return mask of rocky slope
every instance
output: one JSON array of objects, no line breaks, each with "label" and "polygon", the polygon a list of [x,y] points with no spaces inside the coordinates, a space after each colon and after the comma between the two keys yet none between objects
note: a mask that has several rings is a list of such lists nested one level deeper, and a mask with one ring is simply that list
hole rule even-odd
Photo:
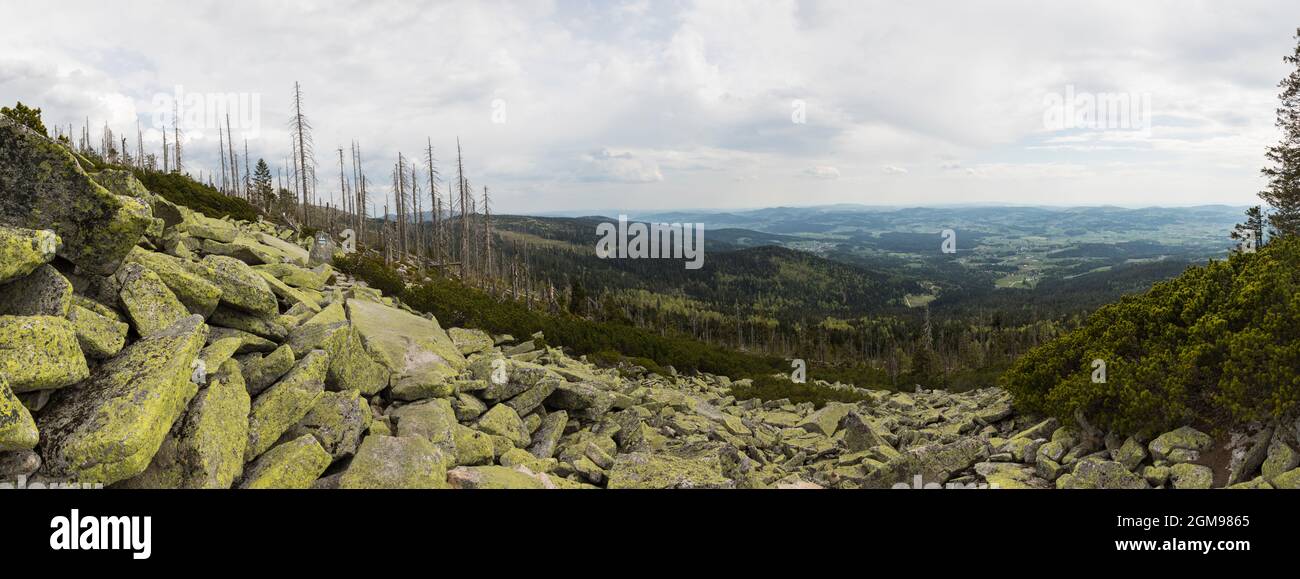
[{"label": "rocky slope", "polygon": [[704,374],[671,377],[599,368],[556,348],[467,328],[451,328],[331,269],[331,244],[304,240],[269,223],[234,222],[210,218],[152,195],[125,171],[86,172],[77,155],[0,117],[0,484],[84,483],[133,488],[875,488],[936,485],[1009,488],[1300,487],[1295,428],[1269,427],[1217,441],[1188,427],[1148,440],[1102,435],[1086,427],[1015,414],[1004,391],[872,393],[867,402],[824,406],[733,398],[729,378]]}]

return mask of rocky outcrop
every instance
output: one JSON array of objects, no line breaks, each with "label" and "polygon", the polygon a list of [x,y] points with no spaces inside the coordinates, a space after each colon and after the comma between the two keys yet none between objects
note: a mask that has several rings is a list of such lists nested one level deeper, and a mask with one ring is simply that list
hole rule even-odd
[{"label": "rocky outcrop", "polygon": [[155,197],[123,170],[87,174],[71,152],[0,120],[0,319],[0,478],[23,476],[137,488],[691,489],[696,488],[1294,488],[1300,485],[1300,428],[1280,422],[1219,440],[1188,426],[1153,437],[1106,435],[1087,426],[1017,413],[1003,390],[884,392],[832,386],[859,394],[863,402],[814,404],[735,398],[731,378],[703,373],[656,375],[635,367],[603,368],[533,335],[520,340],[471,328],[452,328],[338,272],[329,265],[329,246],[272,225],[211,218]]}]

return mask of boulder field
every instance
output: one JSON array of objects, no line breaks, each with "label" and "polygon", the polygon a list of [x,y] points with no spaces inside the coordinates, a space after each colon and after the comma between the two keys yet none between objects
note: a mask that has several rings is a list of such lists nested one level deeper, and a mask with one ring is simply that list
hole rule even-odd
[{"label": "boulder field", "polygon": [[208,217],[150,193],[126,171],[87,172],[88,162],[57,144],[0,117],[0,482],[80,483],[125,488],[412,488],[433,489],[726,488],[1295,488],[1300,486],[1297,428],[1272,425],[1215,439],[1188,426],[1147,439],[1103,434],[1086,425],[1017,414],[1007,393],[995,387],[957,393],[863,391],[864,402],[817,407],[780,400],[737,400],[730,377],[703,374],[662,376],[634,367],[602,368],[545,343],[540,335],[518,339],[470,328],[451,328],[335,270],[313,241],[267,222],[240,222]]}]

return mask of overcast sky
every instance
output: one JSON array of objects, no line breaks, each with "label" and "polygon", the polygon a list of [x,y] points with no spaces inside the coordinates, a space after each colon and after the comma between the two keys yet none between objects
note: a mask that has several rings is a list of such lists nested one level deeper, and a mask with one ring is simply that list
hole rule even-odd
[{"label": "overcast sky", "polygon": [[[446,173],[460,137],[471,183],[490,186],[498,212],[539,212],[580,209],[728,208],[835,203],[902,205],[987,202],[1066,205],[1254,204],[1265,147],[1273,142],[1277,83],[1288,71],[1280,59],[1294,49],[1300,6],[1295,0],[1211,2],[906,2],[739,0],[519,2],[137,2],[55,1],[8,4],[0,48],[0,103],[20,101],[43,108],[47,125],[108,125],[133,140],[137,118],[146,131],[145,148],[160,151],[156,106],[179,90],[211,104],[232,93],[246,97],[232,120],[237,138],[248,135],[251,154],[279,168],[288,156],[290,101],[294,81],[301,81],[314,134],[321,193],[338,190],[338,147],[360,141],[373,190],[385,192],[396,153],[421,154],[428,136]],[[189,172],[218,170],[216,127],[186,127],[185,160]],[[1064,110],[1088,111],[1090,97],[1126,106],[1076,118]]]}]

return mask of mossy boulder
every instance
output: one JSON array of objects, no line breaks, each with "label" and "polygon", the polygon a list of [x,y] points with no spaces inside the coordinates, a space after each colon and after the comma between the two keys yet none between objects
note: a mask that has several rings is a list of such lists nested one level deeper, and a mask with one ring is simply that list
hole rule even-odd
[{"label": "mossy boulder", "polygon": [[308,261],[308,250],[294,243],[263,233],[259,233],[253,236],[256,241],[265,246],[278,251],[287,262],[299,266],[305,266]]},{"label": "mossy boulder", "polygon": [[507,439],[516,447],[527,447],[531,441],[529,433],[517,413],[511,408],[504,404],[497,404],[488,410],[476,423],[476,429],[489,434],[503,437]]},{"label": "mossy boulder", "polygon": [[[294,351],[290,345],[286,344],[281,346],[269,354],[253,353],[240,357],[239,360],[244,373],[248,391],[253,395],[257,395],[264,391],[286,374],[296,363]],[[304,350],[306,354],[313,350]]]},{"label": "mossy boulder", "polygon": [[735,482],[723,476],[718,465],[702,461],[665,454],[656,454],[637,452],[619,455],[610,471],[607,489],[681,489],[704,488],[734,488]]},{"label": "mossy boulder", "polygon": [[448,484],[451,488],[460,489],[542,489],[547,488],[537,476],[516,469],[503,466],[461,466],[449,471],[447,475]]},{"label": "mossy boulder", "polygon": [[73,288],[71,283],[51,265],[46,264],[38,267],[29,275],[0,286],[0,315],[31,316],[43,315],[61,317],[67,316],[72,303]]},{"label": "mossy boulder", "polygon": [[449,336],[462,354],[467,356],[472,354],[488,350],[493,347],[493,341],[490,335],[482,330],[452,327],[448,331]]},{"label": "mossy boulder", "polygon": [[1119,462],[1103,460],[1096,458],[1088,458],[1078,462],[1071,473],[1060,477],[1057,481],[1058,488],[1075,489],[1142,489],[1149,488],[1148,483],[1144,477],[1136,474],[1126,468]]},{"label": "mossy boulder", "polygon": [[268,339],[279,342],[284,340],[288,334],[288,329],[278,322],[274,316],[267,316],[260,314],[251,314],[231,307],[221,306],[216,309],[209,318],[209,323],[213,325],[240,330]]},{"label": "mossy boulder", "polygon": [[366,350],[359,334],[353,326],[345,320],[329,323],[317,323],[313,320],[292,330],[287,343],[297,351],[308,349],[323,349],[331,354],[331,363],[327,377],[327,387],[336,390],[355,390],[367,395],[373,395],[387,387],[389,382],[389,372],[384,366],[374,360]]},{"label": "mossy boulder", "polygon": [[139,199],[110,192],[91,178],[66,148],[6,118],[0,118],[0,192],[0,224],[29,229],[52,229],[63,241],[57,252],[86,272],[101,275],[112,274],[129,251],[154,224],[149,207]]},{"label": "mossy boulder", "polygon": [[317,350],[311,352],[295,365],[285,377],[258,396],[252,405],[249,423],[249,442],[246,448],[245,459],[250,461],[269,449],[291,427],[303,418],[312,408],[324,393],[324,380],[328,362],[328,354],[323,351]]},{"label": "mossy boulder", "polygon": [[304,434],[309,434],[315,437],[326,451],[335,459],[353,455],[358,447],[372,420],[371,410],[366,400],[357,391],[325,392],[303,419],[293,426],[285,436],[296,438]]},{"label": "mossy boulder", "polygon": [[145,470],[172,426],[185,410],[199,388],[191,380],[194,362],[205,341],[207,329],[201,316],[190,316],[129,346],[99,367],[85,383],[59,396],[42,412],[38,423],[42,433],[41,453],[45,461],[43,470],[53,477],[109,484],[138,475]]},{"label": "mossy boulder", "polygon": [[396,422],[396,434],[400,437],[412,436],[426,439],[450,458],[455,456],[455,429],[458,425],[455,414],[448,399],[433,399],[403,406],[392,411],[390,415]]},{"label": "mossy boulder", "polygon": [[125,263],[117,274],[117,279],[120,284],[119,300],[137,334],[141,336],[148,336],[165,329],[191,314],[153,271],[136,263]]},{"label": "mossy boulder", "polygon": [[417,437],[370,436],[365,438],[349,466],[340,479],[339,487],[344,489],[446,489],[447,457],[425,438]]},{"label": "mossy boulder", "polygon": [[1207,466],[1188,463],[1179,463],[1170,467],[1170,480],[1174,489],[1208,489],[1213,487],[1213,471]]},{"label": "mossy boulder", "polygon": [[311,434],[305,434],[297,438],[276,446],[257,459],[248,469],[240,488],[247,489],[308,489],[332,463],[332,457]]},{"label": "mossy boulder", "polygon": [[80,347],[74,325],[66,319],[48,316],[0,316],[0,376],[5,376],[11,389],[17,393],[62,388],[85,380],[90,374],[86,360]]},{"label": "mossy boulder", "polygon": [[190,263],[169,255],[149,251],[137,246],[126,257],[127,262],[137,263],[153,271],[191,313],[207,317],[215,310],[222,294],[221,288],[204,277],[195,273],[195,268]]},{"label": "mossy boulder", "polygon": [[202,388],[192,400],[184,416],[178,420],[143,473],[118,485],[127,488],[169,488],[224,489],[230,487],[243,470],[250,400],[236,362],[228,358],[208,379],[206,388]]},{"label": "mossy boulder", "polygon": [[208,217],[200,213],[191,211],[184,214],[184,221],[177,225],[177,229],[195,238],[210,240],[227,243],[234,241],[240,233],[239,228],[229,222]]},{"label": "mossy boulder", "polygon": [[37,230],[9,227],[0,224],[0,284],[5,284],[13,280],[27,276],[38,267],[51,261],[56,254],[57,248],[61,242],[56,234],[49,230]]},{"label": "mossy boulder", "polygon": [[277,300],[264,279],[245,263],[237,259],[218,255],[207,255],[202,262],[204,268],[198,271],[210,274],[209,280],[222,290],[220,302],[241,311],[261,317],[274,317],[279,313]]},{"label": "mossy boulder", "polygon": [[494,444],[491,436],[460,424],[456,424],[453,428],[455,459],[456,465],[491,465],[496,458]]},{"label": "mossy boulder", "polygon": [[528,451],[539,459],[545,459],[553,457],[568,423],[568,415],[566,411],[560,410],[546,415],[537,429],[532,435]]},{"label": "mossy boulder", "polygon": [[394,388],[424,388],[444,384],[455,378],[467,362],[435,319],[421,317],[399,309],[368,301],[353,299],[347,302],[348,317],[360,334],[367,351],[390,372],[390,385]]},{"label": "mossy boulder", "polygon": [[79,305],[72,305],[67,319],[73,324],[78,342],[84,354],[88,357],[96,359],[105,359],[118,353],[124,346],[130,325],[102,315]]},{"label": "mossy boulder", "polygon": [[35,447],[39,440],[39,433],[36,424],[27,408],[18,400],[9,387],[4,375],[0,373],[0,452],[24,450],[29,450]]},{"label": "mossy boulder", "polygon": [[1167,432],[1150,441],[1149,450],[1154,461],[1166,461],[1174,463],[1195,461],[1199,459],[1200,453],[1210,449],[1213,441],[1210,436],[1188,426],[1184,426],[1173,431]]}]

